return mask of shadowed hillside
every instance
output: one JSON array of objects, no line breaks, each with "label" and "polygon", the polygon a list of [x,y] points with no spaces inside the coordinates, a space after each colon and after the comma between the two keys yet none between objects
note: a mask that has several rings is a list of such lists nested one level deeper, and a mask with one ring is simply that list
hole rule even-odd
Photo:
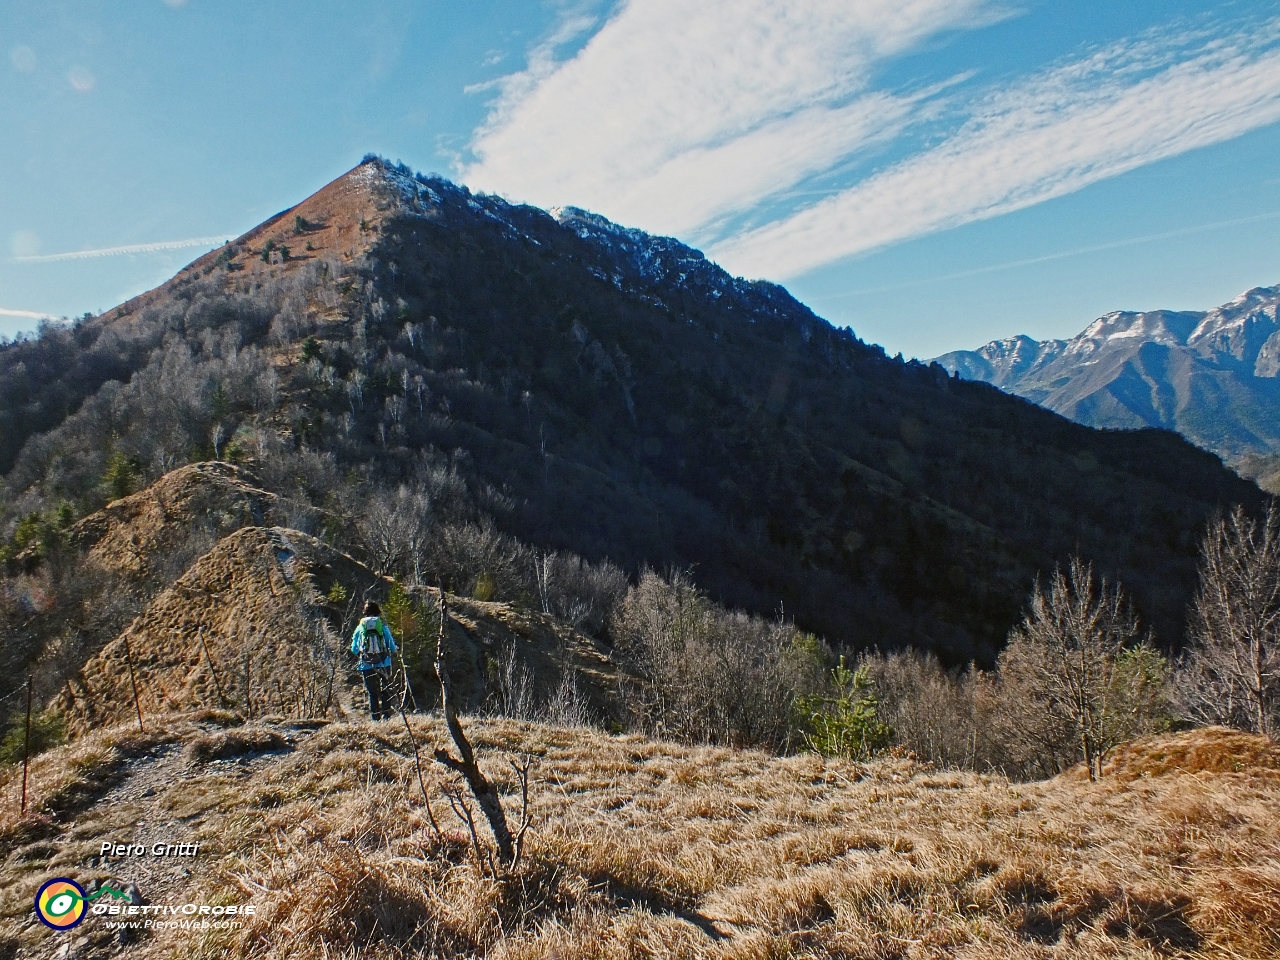
[{"label": "shadowed hillside", "polygon": [[[628,569],[687,567],[715,599],[762,615],[783,613],[838,645],[931,648],[948,661],[993,660],[1033,579],[1079,551],[1130,588],[1146,621],[1167,644],[1177,642],[1194,583],[1195,547],[1204,518],[1226,504],[1259,505],[1260,491],[1171,433],[1093,431],[985,386],[949,378],[941,367],[898,362],[819,319],[777,285],[733,279],[693,249],[568,208],[547,214],[371,159],[298,207],[191,265],[166,285],[113,311],[0,349],[6,553],[10,566],[36,543],[52,552],[58,526],[186,462],[211,458],[251,463],[263,487],[340,520],[325,534],[350,551],[391,497],[430,515]],[[457,592],[513,601],[493,555],[471,574],[416,568]]]}]

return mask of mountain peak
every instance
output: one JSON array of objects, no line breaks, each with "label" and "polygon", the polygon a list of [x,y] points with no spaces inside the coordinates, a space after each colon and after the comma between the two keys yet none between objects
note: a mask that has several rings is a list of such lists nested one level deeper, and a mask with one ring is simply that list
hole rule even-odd
[{"label": "mountain peak", "polygon": [[1203,313],[1160,310],[1146,312],[1116,311],[1095,319],[1079,334],[1056,349],[1039,348],[1034,362],[1023,362],[1022,337],[993,341],[975,351],[960,351],[937,358],[944,367],[967,379],[984,380],[1093,427],[1124,428],[1151,426],[1177,430],[1197,444],[1232,460],[1280,450],[1280,286],[1251,288],[1223,305]]}]

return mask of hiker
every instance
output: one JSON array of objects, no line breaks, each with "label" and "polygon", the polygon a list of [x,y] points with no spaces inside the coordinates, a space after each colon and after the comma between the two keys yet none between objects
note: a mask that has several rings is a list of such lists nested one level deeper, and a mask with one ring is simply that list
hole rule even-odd
[{"label": "hiker", "polygon": [[352,638],[351,652],[358,657],[357,666],[368,694],[371,719],[376,721],[390,718],[393,710],[386,687],[392,664],[391,654],[396,651],[397,647],[389,627],[382,621],[380,607],[376,602],[370,601],[365,604],[363,617],[355,629]]}]

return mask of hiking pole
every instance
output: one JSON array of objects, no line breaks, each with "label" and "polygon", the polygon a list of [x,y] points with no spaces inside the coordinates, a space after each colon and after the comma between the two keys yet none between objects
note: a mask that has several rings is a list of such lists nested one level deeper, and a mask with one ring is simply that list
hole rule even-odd
[{"label": "hiking pole", "polygon": [[22,790],[20,812],[20,816],[25,815],[30,747],[31,715],[32,709],[32,678],[29,674],[27,686],[26,724],[25,729]]},{"label": "hiking pole", "polygon": [[122,635],[124,643],[133,694],[140,732],[145,732],[142,715],[140,707],[140,701],[128,638],[127,632]]}]

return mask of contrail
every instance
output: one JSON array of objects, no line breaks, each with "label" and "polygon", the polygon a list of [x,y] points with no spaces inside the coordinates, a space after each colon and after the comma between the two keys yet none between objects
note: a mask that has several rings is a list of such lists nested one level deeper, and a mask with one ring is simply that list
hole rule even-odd
[{"label": "contrail", "polygon": [[1097,245],[1088,246],[1032,258],[1014,261],[895,284],[845,292],[821,298],[825,301],[873,293],[890,292],[928,284],[959,279],[1098,252],[1167,239],[1181,237],[1228,227],[1276,219],[1280,217],[1280,211],[1272,211],[1264,214],[1194,226],[1171,231],[1140,236]]},{"label": "contrail", "polygon": [[19,256],[12,258],[17,262],[54,262],[133,254],[141,254],[201,246],[215,247],[234,237],[218,236],[115,247],[54,254]]},{"label": "contrail", "polygon": [[0,316],[7,316],[37,319],[57,319],[52,315],[39,312],[0,308]]}]

